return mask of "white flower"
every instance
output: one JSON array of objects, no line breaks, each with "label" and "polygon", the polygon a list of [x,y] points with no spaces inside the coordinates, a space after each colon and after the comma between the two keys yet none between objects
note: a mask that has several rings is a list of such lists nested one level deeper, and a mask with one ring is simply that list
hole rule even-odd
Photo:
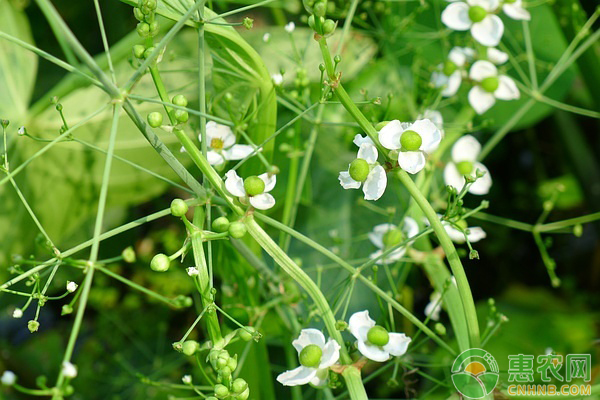
[{"label": "white flower", "polygon": [[26,134],[26,130],[25,126],[22,126],[18,128],[17,132],[19,136],[22,136]]},{"label": "white flower", "polygon": [[185,375],[182,377],[182,381],[184,384],[188,384],[188,385],[192,383],[192,379],[191,375]]},{"label": "white flower", "polygon": [[477,84],[470,91],[468,95],[469,102],[478,114],[482,114],[495,104],[496,99],[505,100],[514,100],[520,98],[520,93],[513,79],[505,75],[499,75],[496,66],[490,62],[485,60],[481,60],[474,63],[470,70],[469,77]]},{"label": "white flower", "polygon": [[391,150],[399,150],[398,157],[398,162],[401,168],[411,174],[415,174],[425,167],[426,160],[425,156],[437,149],[442,138],[442,134],[433,122],[427,119],[422,119],[411,123],[402,123],[397,120],[393,120],[383,127],[379,133],[379,140],[384,147]]},{"label": "white flower", "polygon": [[465,240],[465,234],[460,230],[456,228],[446,221],[441,221],[444,228],[451,240],[458,244],[463,244],[467,239],[470,243],[474,243],[486,238],[487,234],[481,227],[468,227],[464,221],[464,220],[459,221],[459,226],[467,231],[467,237]]},{"label": "white flower", "polygon": [[[245,181],[237,175],[236,170],[229,170],[226,174],[225,186],[228,192],[234,196],[238,197],[242,203],[247,204],[248,201],[255,209],[265,210],[272,208],[275,204],[275,199],[269,192],[273,189],[276,183],[276,176],[265,173],[262,174],[257,177],[255,176],[248,177]],[[246,188],[251,186],[251,194],[247,193]],[[256,190],[257,184],[261,186],[258,188],[263,190]],[[262,184],[255,179],[258,179],[264,183]]]},{"label": "white flower", "polygon": [[427,119],[434,123],[436,127],[437,127],[441,134],[442,138],[444,137],[444,130],[443,125],[444,125],[442,113],[436,110],[427,109],[423,112],[424,113],[419,115],[417,119]]},{"label": "white flower", "polygon": [[[213,121],[209,121],[206,125],[207,155],[208,162],[212,165],[220,165],[230,160],[237,160],[244,159],[254,151],[253,147],[249,145],[236,144],[236,138],[230,127],[225,125],[219,124]],[[198,140],[202,140],[201,134]]]},{"label": "white flower", "polygon": [[384,168],[377,163],[378,151],[370,138],[357,134],[353,141],[359,148],[357,159],[350,163],[347,171],[340,172],[338,178],[343,189],[357,189],[363,186],[364,199],[369,200],[376,200],[380,198],[385,191],[387,184],[387,176]]},{"label": "white flower", "polygon": [[76,291],[78,287],[78,284],[74,282],[70,281],[67,281],[66,288],[66,290],[70,293],[72,293]]},{"label": "white flower", "polygon": [[376,264],[389,264],[402,258],[406,251],[406,246],[402,246],[394,250],[385,257],[380,257],[384,251],[403,242],[408,238],[416,236],[419,232],[418,224],[412,217],[405,217],[401,228],[395,225],[386,223],[377,225],[368,234],[370,241],[380,249],[370,255],[370,259],[377,259]]},{"label": "white flower", "polygon": [[295,24],[292,20],[292,22],[287,23],[284,28],[286,32],[291,33],[295,30]]},{"label": "white flower", "polygon": [[74,379],[77,375],[77,367],[73,364],[68,361],[64,361],[62,365],[62,369],[63,375],[67,378]]},{"label": "white flower", "polygon": [[454,47],[450,52],[445,63],[438,65],[438,71],[435,71],[432,75],[432,82],[435,87],[444,87],[441,94],[445,97],[452,97],[459,89],[464,75],[466,75],[464,68],[467,62],[469,62],[475,57],[475,52],[473,49],[465,47]]},{"label": "white flower", "polygon": [[279,86],[283,83],[283,75],[280,73],[276,73],[271,76],[272,80],[274,85]]},{"label": "white flower", "polygon": [[265,33],[262,38],[265,43],[269,42],[270,38],[271,38],[271,34],[269,33]]},{"label": "white flower", "polygon": [[487,51],[487,56],[489,60],[490,61],[495,64],[498,65],[504,64],[508,59],[509,58],[508,54],[499,50],[495,48],[488,48]]},{"label": "white flower", "polygon": [[493,47],[498,45],[503,34],[504,28],[503,22],[498,16],[493,14],[499,6],[499,0],[467,0],[463,1],[453,2],[446,7],[442,14],[442,22],[451,29],[458,31],[465,31],[470,29],[472,35],[474,39],[484,46]]},{"label": "white flower", "polygon": [[22,318],[23,314],[23,313],[22,309],[18,308],[17,308],[13,311],[12,316],[13,318],[17,319]]},{"label": "white flower", "polygon": [[434,290],[430,297],[430,301],[425,308],[424,312],[426,316],[435,321],[439,321],[440,313],[442,308],[441,301],[442,297],[440,293]]},{"label": "white flower", "polygon": [[7,370],[8,371],[4,371],[0,379],[0,381],[3,385],[10,386],[14,385],[16,383],[17,377],[15,373]]},{"label": "white flower", "polygon": [[370,318],[368,310],[355,313],[350,317],[348,329],[357,340],[358,348],[362,355],[374,361],[381,362],[387,361],[392,356],[400,356],[406,353],[408,346],[411,341],[411,338],[402,333],[388,333],[382,326],[376,326],[376,322]]},{"label": "white flower", "polygon": [[503,2],[502,9],[506,15],[513,19],[518,20],[525,20],[530,21],[531,17],[529,12],[523,8],[522,4],[522,0],[504,0]]},{"label": "white flower", "polygon": [[197,268],[195,267],[190,267],[186,269],[187,274],[190,276],[195,276],[199,275],[199,272]]},{"label": "white flower", "polygon": [[328,368],[335,364],[339,358],[340,345],[334,340],[330,339],[326,342],[323,333],[316,329],[303,329],[297,339],[292,342],[298,353],[301,365],[297,368],[280,374],[277,379],[280,383],[286,386],[293,386],[302,385],[310,383],[316,386],[321,386],[327,378],[327,374]]},{"label": "white flower", "polygon": [[462,190],[466,182],[464,176],[467,175],[475,177],[477,169],[485,173],[483,176],[472,183],[468,190],[469,193],[477,195],[484,195],[488,193],[492,183],[492,179],[489,170],[481,163],[476,160],[481,150],[481,146],[477,140],[471,135],[466,135],[457,140],[453,147],[451,153],[452,160],[446,166],[444,170],[444,176],[445,184],[454,187],[459,191]]}]

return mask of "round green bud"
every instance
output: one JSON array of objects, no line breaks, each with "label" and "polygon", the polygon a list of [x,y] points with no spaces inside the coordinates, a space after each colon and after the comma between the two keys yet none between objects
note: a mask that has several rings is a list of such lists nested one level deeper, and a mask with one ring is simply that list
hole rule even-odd
[{"label": "round green bud", "polygon": [[233,393],[240,394],[245,391],[248,386],[248,384],[245,380],[241,378],[238,378],[233,381],[232,386]]},{"label": "round green bud", "polygon": [[143,58],[145,59],[149,58],[154,51],[155,48],[154,47],[150,47],[145,50],[143,54]]},{"label": "round green bud", "polygon": [[176,217],[182,217],[186,214],[188,210],[188,206],[183,199],[174,199],[171,203],[170,210],[172,215]]},{"label": "round green bud", "polygon": [[159,28],[159,22],[155,20],[156,21],[152,21],[149,25],[150,29],[150,34],[151,36],[155,36],[158,32]]},{"label": "round green bud", "polygon": [[246,192],[249,196],[253,196],[258,195],[263,193],[265,189],[265,182],[257,176],[250,176],[244,180],[244,188]]},{"label": "round green bud", "polygon": [[212,229],[216,232],[222,233],[227,231],[230,225],[230,222],[227,217],[223,216],[215,219],[212,223]]},{"label": "round green bud", "polygon": [[73,311],[72,305],[66,304],[62,306],[61,315],[68,315],[72,313]]},{"label": "round green bud", "polygon": [[577,224],[573,226],[573,232],[574,236],[579,237],[581,237],[583,233],[583,228],[581,224]]},{"label": "round green bud", "polygon": [[499,85],[499,79],[496,77],[491,76],[493,77],[488,77],[483,79],[480,83],[480,86],[486,91],[490,93],[494,92],[498,89]]},{"label": "round green bud", "polygon": [[147,37],[149,34],[150,30],[150,26],[148,23],[144,22],[139,22],[136,28],[137,33],[142,37]]},{"label": "round green bud", "polygon": [[420,135],[416,132],[412,130],[407,130],[402,133],[400,140],[400,143],[403,149],[410,151],[417,151],[422,144],[422,139]]},{"label": "round green bud", "polygon": [[190,356],[194,355],[199,349],[200,346],[199,343],[194,340],[188,340],[183,343],[182,347],[182,351],[185,355]]},{"label": "round green bud", "polygon": [[335,324],[335,326],[336,330],[340,331],[344,331],[348,328],[348,324],[346,321],[342,320],[337,320]]},{"label": "round green bud", "polygon": [[187,98],[183,95],[180,94],[175,96],[172,99],[172,103],[175,105],[182,107],[187,107],[188,103],[188,102]]},{"label": "round green bud", "polygon": [[157,0],[146,0],[145,5],[147,7],[152,10],[155,10],[157,7]]},{"label": "round green bud", "polygon": [[123,258],[124,261],[131,264],[135,262],[136,260],[136,254],[134,248],[131,246],[129,246],[123,250],[121,254]]},{"label": "round green bud", "polygon": [[29,320],[27,325],[30,332],[33,333],[37,331],[38,331],[40,325],[38,321],[33,320]]},{"label": "round green bud", "polygon": [[336,27],[336,23],[332,20],[331,19],[327,19],[323,25],[323,31],[324,35],[329,35],[333,33]]},{"label": "round green bud", "polygon": [[308,23],[309,27],[313,30],[316,30],[315,22],[315,18],[314,15],[310,15],[308,18]]},{"label": "round green bud", "polygon": [[385,248],[389,248],[397,245],[404,241],[404,234],[400,229],[396,228],[395,229],[391,229],[386,232],[383,236],[382,242],[383,242]]},{"label": "round green bud", "polygon": [[162,125],[163,121],[163,115],[159,112],[153,112],[149,114],[148,113],[147,119],[148,123],[151,127],[156,128]]},{"label": "round green bud", "polygon": [[324,64],[325,63],[320,63],[319,66],[319,70],[322,72],[324,72],[326,68]]},{"label": "round green bud", "polygon": [[175,110],[174,115],[175,117],[179,122],[183,123],[187,122],[189,118],[189,114],[187,111],[181,110]]},{"label": "round green bud", "polygon": [[474,168],[474,166],[472,162],[468,161],[461,161],[456,164],[456,167],[458,171],[461,175],[467,175],[471,174]]},{"label": "round green bud", "polygon": [[302,349],[299,356],[299,361],[301,365],[306,367],[313,368],[317,368],[321,361],[322,354],[322,350],[319,346],[314,344],[310,344]]},{"label": "round green bud", "polygon": [[458,68],[456,64],[450,60],[446,60],[443,65],[443,69],[442,70],[444,75],[449,76],[453,74],[457,69]]},{"label": "round green bud", "polygon": [[235,371],[237,367],[238,363],[237,360],[237,356],[235,357],[230,357],[229,359],[226,367],[232,371]]},{"label": "round green bud", "polygon": [[324,1],[318,1],[314,4],[313,9],[313,13],[318,17],[324,17],[326,13],[326,6]]},{"label": "round green bud", "polygon": [[359,182],[363,182],[366,181],[370,171],[369,165],[365,159],[357,158],[350,164],[348,172],[352,179]]},{"label": "round green bud", "polygon": [[144,21],[145,16],[139,8],[134,8],[134,17],[139,21]]},{"label": "round green bud", "polygon": [[232,369],[227,365],[220,369],[219,373],[222,378],[227,379],[231,378],[232,374]]},{"label": "round green bud", "polygon": [[367,340],[372,344],[378,346],[385,346],[389,341],[389,334],[385,328],[381,326],[376,325],[370,329],[367,334]]},{"label": "round green bud", "polygon": [[151,261],[150,266],[152,270],[159,272],[164,272],[168,270],[170,265],[170,260],[168,256],[164,254],[160,253],[155,255]]},{"label": "round green bud", "polygon": [[65,396],[70,396],[74,394],[74,387],[71,385],[67,385],[64,389],[62,394]]},{"label": "round green bud", "polygon": [[335,64],[339,64],[341,61],[342,60],[340,55],[336,55],[334,58],[334,60]]},{"label": "round green bud", "polygon": [[63,109],[63,105],[61,103],[57,103],[55,107],[57,111],[62,111]]},{"label": "round green bud", "polygon": [[133,49],[133,54],[136,58],[140,59],[143,58],[144,53],[145,51],[145,47],[142,45],[137,44],[139,45],[134,45],[132,49]]},{"label": "round green bud", "polygon": [[487,12],[483,7],[479,6],[474,6],[469,8],[468,15],[471,20],[471,21],[475,23],[480,22],[487,16]]},{"label": "round green bud", "polygon": [[244,223],[239,221],[237,221],[230,224],[228,230],[231,237],[238,239],[242,238],[246,233],[247,229]]},{"label": "round green bud", "polygon": [[214,392],[215,396],[219,399],[223,399],[229,396],[229,389],[225,386],[221,384],[216,384],[214,387]]},{"label": "round green bud", "polygon": [[254,336],[254,332],[256,332],[255,328],[251,326],[245,326],[244,328],[240,328],[238,331],[238,335],[243,341],[248,342],[253,339]]},{"label": "round green bud", "polygon": [[434,329],[438,335],[442,335],[440,336],[446,335],[446,329],[444,325],[438,322],[434,325]]}]

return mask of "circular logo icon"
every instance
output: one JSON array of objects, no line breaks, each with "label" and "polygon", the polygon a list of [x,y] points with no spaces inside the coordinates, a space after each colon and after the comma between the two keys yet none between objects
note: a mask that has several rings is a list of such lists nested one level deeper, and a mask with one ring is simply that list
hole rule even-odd
[{"label": "circular logo icon", "polygon": [[464,397],[472,399],[480,399],[491,393],[494,389],[498,382],[499,376],[499,369],[495,358],[488,352],[482,349],[476,348],[463,351],[455,360],[451,369],[452,374],[451,378],[455,387]]}]

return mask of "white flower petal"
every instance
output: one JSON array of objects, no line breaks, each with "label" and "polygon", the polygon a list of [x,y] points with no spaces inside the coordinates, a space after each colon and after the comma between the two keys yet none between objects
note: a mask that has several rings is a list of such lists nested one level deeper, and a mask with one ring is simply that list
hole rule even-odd
[{"label": "white flower petal", "polygon": [[495,11],[498,8],[499,4],[499,0],[467,0],[468,5],[471,6],[479,6],[483,8],[485,10],[489,12]]},{"label": "white flower petal", "polygon": [[371,143],[362,143],[358,152],[357,157],[358,158],[364,159],[368,164],[372,164],[376,162],[378,156],[378,152],[375,146]]},{"label": "white flower petal", "polygon": [[452,241],[458,244],[460,244],[465,243],[466,239],[464,233],[450,225],[449,223],[445,222],[442,223],[446,232]]},{"label": "white flower petal", "polygon": [[419,151],[405,152],[401,151],[399,154],[398,159],[399,164],[402,169],[411,174],[416,174],[425,167],[426,161],[423,152]]},{"label": "white flower petal", "polygon": [[351,178],[348,171],[342,171],[341,173],[340,171],[338,178],[342,187],[345,189],[356,189],[360,188],[361,184],[361,182],[355,181],[355,180]]},{"label": "white flower petal", "polygon": [[474,165],[472,176],[474,176],[477,169],[486,172],[482,177],[477,179],[469,188],[469,193],[477,195],[484,195],[488,193],[490,188],[492,184],[492,179],[489,170],[482,163],[476,162]]},{"label": "white flower petal", "polygon": [[77,372],[78,374],[77,368],[75,365],[68,361],[64,361],[62,365],[62,372],[65,377],[72,379],[76,377],[77,377]]},{"label": "white flower petal", "polygon": [[364,196],[365,200],[377,200],[384,194],[387,184],[387,176],[385,170],[381,165],[376,165],[370,172],[363,186]]},{"label": "white flower petal", "polygon": [[383,238],[385,234],[389,231],[397,228],[397,226],[392,224],[385,223],[383,224],[379,224],[374,227],[372,231],[367,234],[370,240],[376,247],[380,248],[384,248],[383,242]]},{"label": "white flower petal", "polygon": [[276,183],[276,175],[270,175],[270,177],[268,173],[264,173],[258,176],[265,184],[265,187],[264,192],[269,192],[275,187]]},{"label": "white flower petal", "polygon": [[433,122],[427,119],[422,119],[414,122],[409,129],[411,129],[418,133],[421,136],[422,142],[420,149],[426,153],[430,153],[434,151],[438,147],[442,137],[441,132]]},{"label": "white flower petal", "polygon": [[209,150],[207,153],[207,159],[210,165],[220,165],[226,162],[225,158],[219,153],[215,151]]},{"label": "white flower petal", "polygon": [[287,371],[281,374],[277,377],[277,381],[286,386],[295,386],[307,384],[317,375],[317,368],[309,368],[301,366],[293,370]]},{"label": "white flower petal", "polygon": [[364,137],[359,134],[356,134],[353,140],[354,145],[355,144],[359,147],[363,144],[367,143],[373,145],[375,145],[369,136],[364,136]]},{"label": "white flower petal", "polygon": [[[438,87],[446,86],[448,83],[448,78],[445,74],[440,71],[434,71],[431,78],[431,82],[434,86],[440,88]],[[438,68],[440,69],[442,68],[441,64]]]},{"label": "white flower petal", "polygon": [[406,353],[408,346],[411,341],[411,338],[406,336],[404,333],[400,333],[390,332],[389,335],[389,342],[383,348],[383,350],[394,356],[400,356]]},{"label": "white flower petal", "polygon": [[359,341],[358,342],[358,349],[362,355],[374,361],[379,362],[384,362],[389,360],[390,356],[389,352],[385,351],[382,347],[373,345],[367,342]]},{"label": "white flower petal", "polygon": [[330,367],[336,363],[339,359],[341,346],[333,339],[329,339],[325,345],[322,349],[322,354],[321,361],[318,368],[321,369],[325,369]]},{"label": "white flower petal", "polygon": [[444,177],[445,185],[453,187],[459,191],[464,187],[465,180],[462,174],[460,174],[456,166],[453,162],[449,162],[446,166],[444,170]]},{"label": "white flower petal", "polygon": [[234,196],[238,197],[242,197],[246,196],[246,194],[243,183],[243,179],[238,176],[235,170],[229,170],[226,174],[225,186],[228,192]]},{"label": "white flower petal", "polygon": [[405,234],[407,238],[411,238],[415,236],[419,233],[419,229],[418,224],[414,218],[410,217],[405,217],[403,221],[403,225],[402,229]]},{"label": "white flower petal", "polygon": [[271,194],[267,193],[263,193],[261,194],[249,197],[249,201],[252,206],[257,209],[262,210],[266,210],[272,208],[275,204],[275,199]]},{"label": "white flower petal", "polygon": [[310,384],[317,387],[324,387],[327,382],[328,377],[329,373],[328,374],[328,369],[318,369],[316,374],[314,378],[310,381]]},{"label": "white flower petal", "polygon": [[5,371],[4,371],[0,379],[0,381],[3,385],[10,386],[14,385],[17,379],[17,377],[15,373],[11,371],[7,370]]},{"label": "white flower petal", "polygon": [[364,311],[357,312],[352,315],[349,320],[348,329],[351,333],[359,342],[363,342],[367,341],[367,336],[368,332],[372,327],[376,325],[376,322],[370,318],[368,309]]},{"label": "white flower petal", "polygon": [[468,5],[462,2],[457,2],[448,5],[442,13],[441,19],[444,24],[449,28],[453,30],[459,31],[463,31],[468,30],[471,26],[472,22],[469,17],[468,13],[469,7]]},{"label": "white flower petal", "polygon": [[488,77],[494,77],[498,75],[497,67],[489,61],[485,60],[479,60],[474,63],[471,67],[469,73],[469,78],[478,82],[479,82]]},{"label": "white flower petal", "polygon": [[487,237],[487,235],[485,231],[480,227],[469,227],[469,232],[467,235],[469,242],[474,243],[479,241]]},{"label": "white flower petal", "polygon": [[254,148],[249,145],[235,144],[227,149],[223,150],[223,155],[226,160],[240,160],[245,158],[254,152]]},{"label": "white flower petal", "polygon": [[379,140],[383,147],[392,150],[398,149],[401,147],[400,142],[400,136],[404,130],[399,120],[392,120],[379,131]]},{"label": "white flower petal", "polygon": [[505,75],[500,75],[498,79],[499,79],[499,85],[497,89],[494,93],[494,95],[497,99],[504,100],[512,100],[519,99],[520,95],[519,89],[517,88],[516,84],[513,79]]},{"label": "white flower petal", "polygon": [[466,63],[466,55],[463,51],[461,47],[453,47],[450,51],[448,55],[448,59],[453,62],[456,66],[461,67]]},{"label": "white flower petal", "polygon": [[442,131],[443,129],[443,117],[441,113],[439,111],[435,110],[426,109],[423,114],[418,118],[421,119],[427,119],[434,123],[439,130]]},{"label": "white flower petal", "polygon": [[511,18],[517,20],[524,20],[529,21],[531,18],[530,12],[522,7],[522,0],[518,0],[511,4],[504,4],[502,8],[505,14]]},{"label": "white flower petal", "polygon": [[370,259],[376,259],[375,263],[378,265],[390,264],[395,262],[399,260],[403,257],[406,252],[406,247],[401,247],[382,257],[384,250],[380,249],[370,254]]},{"label": "white flower petal", "polygon": [[[235,142],[236,139],[234,134],[230,127],[225,125],[219,124],[213,121],[209,121],[206,125],[206,131],[207,145],[210,146],[213,139],[219,139],[223,141],[223,146],[226,148],[232,146]],[[202,136],[200,134],[198,137],[200,142],[202,140]]]},{"label": "white flower petal", "polygon": [[495,47],[500,43],[504,30],[504,26],[502,21],[497,15],[488,15],[481,21],[473,24],[471,31],[473,38],[481,44],[488,47]]},{"label": "white flower petal", "polygon": [[457,70],[448,77],[445,88],[443,89],[441,93],[443,97],[451,97],[455,95],[459,89],[461,85],[462,81],[462,74],[460,70]]},{"label": "white flower petal", "polygon": [[453,161],[457,163],[463,161],[475,162],[481,150],[481,146],[477,139],[471,135],[465,135],[458,139],[455,143],[452,148],[451,155]]},{"label": "white flower petal", "polygon": [[507,61],[509,57],[508,54],[495,48],[488,48],[487,51],[487,56],[490,61],[497,65],[499,65],[503,64]]},{"label": "white flower petal", "polygon": [[316,345],[322,348],[325,346],[325,337],[321,331],[317,329],[311,328],[306,329],[302,329],[298,338],[293,341],[292,344],[299,354],[302,350],[305,347],[312,344]]},{"label": "white flower petal", "polygon": [[440,316],[441,308],[442,310],[441,303],[441,294],[436,291],[431,294],[430,301],[425,308],[424,312],[427,317],[434,321],[438,321]]},{"label": "white flower petal", "polygon": [[477,86],[475,86],[469,91],[468,98],[470,104],[473,108],[478,114],[482,114],[494,105],[496,100],[494,96],[490,93]]}]

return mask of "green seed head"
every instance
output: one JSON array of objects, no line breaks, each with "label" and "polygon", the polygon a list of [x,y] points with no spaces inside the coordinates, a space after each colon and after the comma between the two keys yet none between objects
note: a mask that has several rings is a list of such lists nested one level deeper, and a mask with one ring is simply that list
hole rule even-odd
[{"label": "green seed head", "polygon": [[367,338],[370,343],[377,346],[385,346],[389,341],[389,334],[386,329],[381,326],[376,325],[369,330],[367,334]]},{"label": "green seed head", "polygon": [[349,170],[349,174],[354,181],[363,182],[367,179],[370,171],[369,165],[366,160],[358,158],[353,161],[350,165]]},{"label": "green seed head", "polygon": [[212,224],[212,228],[215,232],[219,232],[220,233],[225,232],[229,229],[230,223],[227,217],[223,216],[214,220]]},{"label": "green seed head", "polygon": [[322,354],[322,350],[319,346],[314,344],[310,344],[302,349],[299,356],[299,360],[301,365],[306,367],[313,368],[317,368],[321,361]]},{"label": "green seed head", "polygon": [[420,135],[416,132],[412,130],[408,130],[403,132],[400,139],[400,143],[403,149],[407,151],[415,151],[419,149],[422,143],[422,139]]},{"label": "green seed head", "polygon": [[469,8],[468,14],[471,21],[475,23],[480,22],[487,16],[487,11],[483,8],[480,6],[474,6]]},{"label": "green seed head", "polygon": [[484,79],[480,82],[480,86],[486,91],[492,93],[496,91],[499,85],[499,79],[496,77],[488,77]]},{"label": "green seed head", "polygon": [[156,128],[162,125],[163,119],[163,115],[159,112],[153,112],[149,114],[147,118],[148,122],[151,127]]},{"label": "green seed head", "polygon": [[257,176],[250,176],[244,180],[244,188],[246,192],[249,196],[253,196],[258,195],[263,193],[265,189],[265,182]]},{"label": "green seed head", "polygon": [[171,204],[170,209],[172,215],[176,217],[180,217],[184,216],[187,212],[188,210],[188,206],[183,199],[174,199]]},{"label": "green seed head", "polygon": [[247,230],[247,229],[244,223],[237,221],[232,223],[231,223],[228,230],[231,237],[238,239],[242,238],[245,234]]},{"label": "green seed head", "polygon": [[151,262],[150,266],[152,270],[159,272],[164,272],[168,270],[170,265],[170,261],[167,255],[160,253],[155,255],[151,261]]},{"label": "green seed head", "polygon": [[183,343],[182,347],[182,351],[185,355],[190,356],[194,355],[199,349],[199,343],[193,340],[188,340]]},{"label": "green seed head", "polygon": [[444,63],[442,72],[443,70],[444,75],[449,76],[453,74],[457,69],[458,68],[456,64],[450,60],[446,60]]},{"label": "green seed head", "polygon": [[215,396],[219,399],[223,399],[229,396],[229,389],[225,386],[221,384],[216,384],[214,387],[214,392]]},{"label": "green seed head", "polygon": [[189,117],[189,115],[187,111],[181,110],[175,110],[174,115],[178,122],[184,123],[188,121]]},{"label": "green seed head", "polygon": [[242,329],[241,327],[238,331],[238,334],[241,339],[246,342],[248,342],[254,338],[254,336],[255,328],[251,327],[252,326],[247,326]]},{"label": "green seed head", "polygon": [[185,96],[180,94],[173,97],[172,101],[173,103],[174,104],[181,107],[185,107],[188,105],[188,101],[186,97]]},{"label": "green seed head", "polygon": [[385,248],[389,248],[399,244],[404,240],[404,236],[403,232],[399,229],[395,228],[397,229],[392,229],[386,232],[383,237],[383,243]]},{"label": "green seed head", "polygon": [[472,162],[468,161],[461,161],[456,164],[457,169],[461,175],[469,175],[473,171],[474,167]]}]

